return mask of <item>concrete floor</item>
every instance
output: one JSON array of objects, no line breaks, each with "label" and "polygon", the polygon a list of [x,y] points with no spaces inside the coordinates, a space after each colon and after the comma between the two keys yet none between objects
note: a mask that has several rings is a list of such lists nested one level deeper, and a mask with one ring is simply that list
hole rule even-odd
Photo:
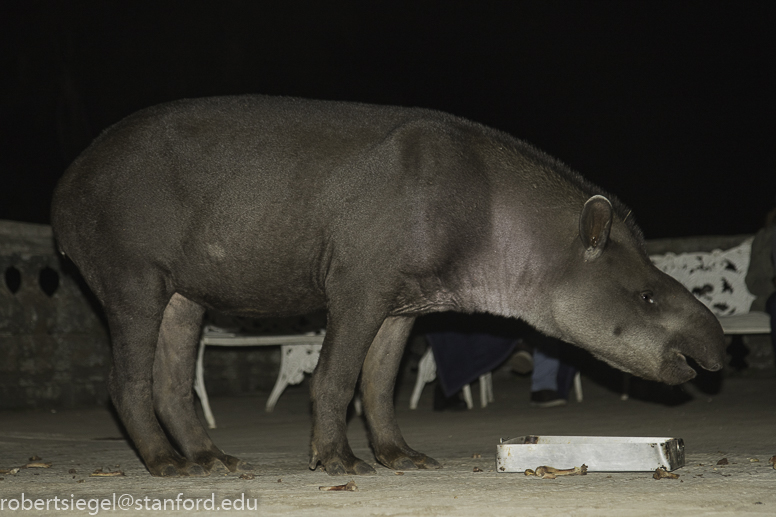
[{"label": "concrete floor", "polygon": [[[233,475],[214,475],[208,478],[160,479],[149,476],[108,409],[11,412],[0,413],[0,470],[27,464],[34,454],[53,465],[49,468],[25,468],[14,474],[0,474],[0,515],[13,514],[15,505],[40,499],[39,510],[25,511],[23,515],[75,514],[79,515],[116,514],[114,510],[95,508],[98,499],[134,502],[124,515],[188,514],[187,507],[200,497],[200,509],[207,514],[212,501],[232,500],[258,510],[249,513],[264,515],[441,515],[521,515],[562,512],[571,515],[776,515],[776,472],[767,461],[776,454],[776,377],[726,379],[723,391],[712,397],[693,390],[694,400],[674,407],[634,400],[621,401],[618,395],[585,378],[585,401],[560,408],[536,409],[528,406],[529,380],[504,375],[494,378],[496,402],[485,409],[441,413],[431,411],[432,389],[427,388],[418,410],[407,410],[411,386],[405,382],[398,391],[398,419],[409,444],[442,462],[443,470],[395,472],[377,465],[377,476],[333,478],[320,471],[307,470],[310,419],[306,386],[292,387],[282,395],[274,414],[263,412],[264,397],[215,398],[211,402],[219,427],[211,432],[216,443],[229,453],[244,458],[258,467],[252,480]],[[499,438],[526,434],[650,436],[682,437],[686,444],[687,466],[676,471],[677,480],[654,480],[651,473],[591,473],[585,476],[545,480],[514,473],[495,473],[494,456]],[[353,417],[348,428],[352,446],[359,457],[374,463],[361,419]],[[70,512],[55,511],[53,497],[69,500],[84,499],[84,509]],[[324,492],[318,487],[341,484],[353,479],[359,489],[354,492]],[[98,468],[124,471],[124,477],[89,477]],[[182,494],[179,510],[170,511],[178,494]],[[166,498],[168,511],[153,509]],[[729,465],[716,466],[725,457]]]}]

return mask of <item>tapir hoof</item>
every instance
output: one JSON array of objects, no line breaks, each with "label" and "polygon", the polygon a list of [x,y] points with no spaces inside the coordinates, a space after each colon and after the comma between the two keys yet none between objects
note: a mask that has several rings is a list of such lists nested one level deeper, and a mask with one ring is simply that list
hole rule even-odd
[{"label": "tapir hoof", "polygon": [[314,470],[320,462],[325,471],[331,476],[358,475],[375,475],[376,471],[373,467],[356,457],[351,455],[350,457],[346,458],[334,456],[326,460],[314,456],[309,465],[310,469]]},{"label": "tapir hoof", "polygon": [[246,472],[255,470],[255,467],[251,464],[236,457],[228,455],[224,455],[224,457],[218,458],[217,462],[224,466],[228,471],[232,473],[239,472]]},{"label": "tapir hoof", "polygon": [[323,468],[330,476],[357,475],[375,475],[376,471],[374,468],[361,460],[357,459],[353,464],[344,464],[341,460],[337,460],[324,464]]},{"label": "tapir hoof", "polygon": [[201,477],[208,476],[209,472],[199,464],[182,459],[173,459],[167,458],[146,464],[148,469],[153,476],[162,477]]},{"label": "tapir hoof", "polygon": [[196,462],[177,457],[172,458],[166,457],[147,463],[147,467],[152,476],[163,477],[205,477],[214,472],[242,472],[255,470],[252,465],[236,457],[223,454],[219,455],[207,454],[196,456]]},{"label": "tapir hoof", "polygon": [[438,469],[443,467],[435,460],[427,456],[423,455],[422,458],[414,457],[405,457],[399,458],[387,464],[383,463],[385,465],[389,468],[396,470],[428,469]]},{"label": "tapir hoof", "polygon": [[201,456],[196,458],[196,463],[202,466],[205,471],[208,475],[212,473],[229,473],[253,471],[255,467],[249,463],[233,456],[223,454],[221,455],[215,455]]},{"label": "tapir hoof", "polygon": [[396,447],[389,450],[385,450],[376,455],[379,462],[385,466],[394,470],[431,469],[436,469],[441,468],[441,464],[432,458],[422,453],[415,451],[408,447]]}]

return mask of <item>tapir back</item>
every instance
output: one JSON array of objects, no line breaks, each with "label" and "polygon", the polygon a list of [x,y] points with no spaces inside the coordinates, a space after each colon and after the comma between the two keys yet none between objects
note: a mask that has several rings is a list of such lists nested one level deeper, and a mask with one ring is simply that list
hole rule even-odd
[{"label": "tapir back", "polygon": [[53,206],[53,222],[60,248],[78,264],[87,279],[112,266],[164,268],[177,289],[206,304],[254,314],[304,312],[324,306],[326,276],[332,266],[353,267],[357,263],[369,263],[375,275],[409,268],[432,269],[456,254],[463,258],[487,232],[489,184],[485,171],[460,151],[462,134],[481,133],[484,127],[435,111],[257,96],[182,100],[140,111],[107,130],[74,162],[58,185]]}]

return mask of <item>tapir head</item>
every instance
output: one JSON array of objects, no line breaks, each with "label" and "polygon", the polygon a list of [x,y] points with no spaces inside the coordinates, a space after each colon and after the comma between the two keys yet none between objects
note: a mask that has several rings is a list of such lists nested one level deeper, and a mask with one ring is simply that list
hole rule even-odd
[{"label": "tapir head", "polygon": [[722,368],[725,345],[721,326],[712,313],[676,280],[657,269],[649,260],[636,235],[613,213],[612,204],[604,196],[593,196],[585,204],[579,217],[579,239],[574,239],[570,254],[564,253],[568,261],[551,293],[553,318],[564,339],[589,351],[599,358],[620,369],[648,379],[676,384],[691,380],[697,373],[686,363],[689,356],[708,371]]}]

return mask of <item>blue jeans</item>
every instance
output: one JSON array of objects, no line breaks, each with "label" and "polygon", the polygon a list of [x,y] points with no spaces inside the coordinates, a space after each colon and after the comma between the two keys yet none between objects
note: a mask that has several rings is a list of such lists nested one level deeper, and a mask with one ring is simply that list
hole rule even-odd
[{"label": "blue jeans", "polygon": [[559,357],[565,344],[559,340],[542,335],[536,331],[527,341],[534,345],[534,368],[531,380],[531,392],[546,390],[557,391],[563,398],[567,398],[576,372],[574,367],[562,362]]},{"label": "blue jeans", "polygon": [[542,346],[537,346],[534,350],[534,369],[531,380],[531,391],[535,392],[543,390],[547,390],[558,391],[558,382],[557,378],[560,365],[560,361],[557,357],[557,345],[553,346],[543,343]]}]

